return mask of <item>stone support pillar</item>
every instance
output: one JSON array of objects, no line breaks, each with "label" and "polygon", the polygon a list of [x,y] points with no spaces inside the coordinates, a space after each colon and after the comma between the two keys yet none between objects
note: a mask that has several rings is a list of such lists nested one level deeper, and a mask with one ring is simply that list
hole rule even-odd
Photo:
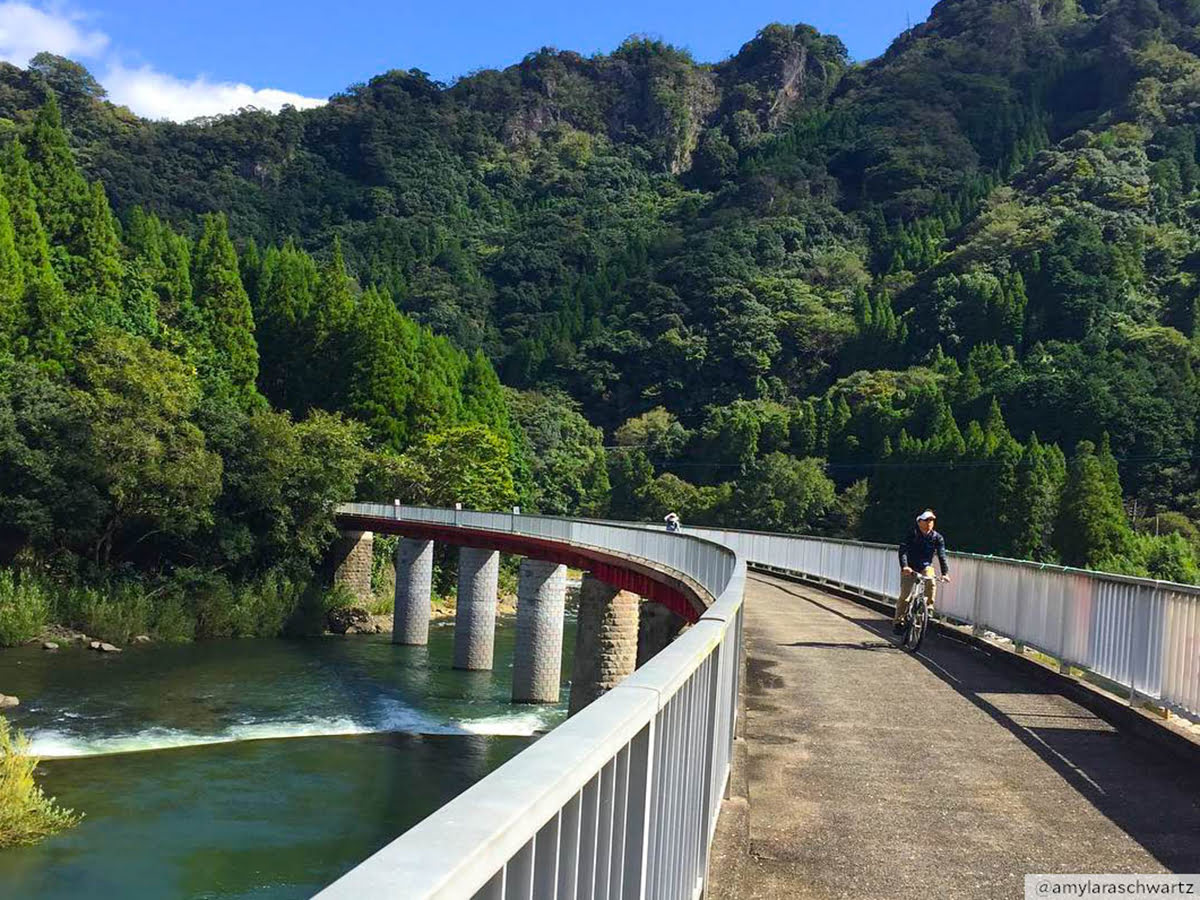
[{"label": "stone support pillar", "polygon": [[513,670],[513,702],[552,703],[559,701],[566,583],[566,566],[527,558],[522,560],[519,571],[516,640]]},{"label": "stone support pillar", "polygon": [[454,669],[491,670],[493,663],[494,636],[498,597],[499,552],[465,547],[460,549],[454,647]]},{"label": "stone support pillar", "polygon": [[634,671],[637,657],[639,596],[631,592],[622,591],[586,573],[581,584],[577,633],[570,701],[570,713],[574,714],[614,687]]},{"label": "stone support pillar", "polygon": [[636,664],[638,668],[671,643],[687,625],[686,621],[663,605],[653,601],[642,601],[639,613],[637,652],[637,660]]},{"label": "stone support pillar", "polygon": [[331,551],[333,567],[333,583],[347,588],[357,601],[364,604],[369,603],[373,598],[371,587],[371,576],[373,556],[373,531],[344,531],[334,543]]},{"label": "stone support pillar", "polygon": [[423,646],[428,643],[431,607],[434,542],[430,540],[402,538],[397,544],[394,557],[396,570],[392,643]]}]

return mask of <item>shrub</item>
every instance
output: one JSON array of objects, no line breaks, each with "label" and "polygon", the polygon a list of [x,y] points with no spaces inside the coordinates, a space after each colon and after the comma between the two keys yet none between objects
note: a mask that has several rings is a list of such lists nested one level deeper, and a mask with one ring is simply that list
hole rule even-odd
[{"label": "shrub", "polygon": [[126,642],[131,636],[152,631],[154,604],[149,592],[142,583],[134,581],[113,581],[98,585],[77,585],[61,593],[56,618],[94,637],[120,644]]},{"label": "shrub", "polygon": [[10,569],[0,570],[0,646],[12,646],[27,641],[40,633],[46,623],[50,609],[49,592],[43,584],[31,575],[23,574],[20,578]]},{"label": "shrub", "polygon": [[240,637],[263,636],[272,637],[280,635],[295,612],[302,604],[306,589],[305,585],[274,571],[257,581],[235,587],[233,594],[233,606],[230,613],[230,619],[234,635]]},{"label": "shrub", "polygon": [[77,824],[83,816],[56,804],[55,798],[47,798],[34,779],[34,771],[39,760],[29,755],[28,740],[19,732],[13,733],[7,720],[0,716],[0,848],[33,843]]},{"label": "shrub", "polygon": [[344,585],[336,584],[329,588],[325,588],[314,582],[310,584],[304,589],[300,599],[290,616],[284,629],[284,633],[290,636],[310,636],[324,634],[327,613],[334,609],[357,605],[357,600],[351,591]]}]

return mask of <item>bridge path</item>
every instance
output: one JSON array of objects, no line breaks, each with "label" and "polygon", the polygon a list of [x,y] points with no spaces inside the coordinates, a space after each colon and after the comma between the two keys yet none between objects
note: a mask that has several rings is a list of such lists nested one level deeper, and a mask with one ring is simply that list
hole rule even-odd
[{"label": "bridge path", "polygon": [[1118,732],[1105,721],[1009,665],[997,664],[988,652],[934,633],[916,658],[891,647],[889,619],[865,607],[794,583],[753,575],[747,584],[746,624],[747,676],[743,750],[718,824],[708,898],[1021,898],[1025,872],[1200,872],[1200,772],[1142,738]]}]

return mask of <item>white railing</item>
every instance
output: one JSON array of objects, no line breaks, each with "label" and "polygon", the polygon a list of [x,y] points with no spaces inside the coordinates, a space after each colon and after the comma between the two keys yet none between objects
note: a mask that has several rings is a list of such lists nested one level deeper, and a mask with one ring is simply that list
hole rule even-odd
[{"label": "white railing", "polygon": [[[1131,699],[1147,698],[1190,719],[1200,719],[1200,588],[1170,583],[970,554],[951,553],[953,581],[939,589],[938,609],[954,620],[986,630],[1042,652],[1069,666],[1090,672],[1130,691]],[[825,539],[714,529],[687,529],[691,533],[731,547],[746,561],[819,578],[887,599],[898,594],[900,574],[896,547]]]},{"label": "white railing", "polygon": [[[675,535],[647,525],[352,503],[338,510],[344,515],[429,523],[548,539],[572,546],[603,549],[694,580],[716,600],[699,622],[631,677],[321,892],[322,899],[397,896],[417,898],[653,898],[693,900],[706,880],[709,847],[729,769],[736,720],[742,640],[742,602],[747,561],[817,579],[883,598],[893,598],[900,588],[896,547],[826,539],[712,529],[690,529]],[[1090,671],[1193,719],[1200,718],[1200,588],[967,554],[951,554],[955,579],[940,592],[939,607],[947,616],[1037,649],[1068,665]]]},{"label": "white railing", "polygon": [[409,898],[653,898],[694,900],[706,880],[709,848],[729,772],[737,714],[745,564],[729,549],[694,535],[680,536],[612,523],[351,503],[339,511],[373,520],[415,521],[546,539],[647,561],[669,574],[687,576],[715,598],[707,613],[684,634],[625,681],[322,891],[320,898],[404,897]]}]

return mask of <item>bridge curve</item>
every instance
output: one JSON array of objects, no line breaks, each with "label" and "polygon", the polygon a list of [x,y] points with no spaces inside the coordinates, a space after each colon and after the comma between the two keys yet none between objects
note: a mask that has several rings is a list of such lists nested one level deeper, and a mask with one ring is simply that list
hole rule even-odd
[{"label": "bridge curve", "polygon": [[[895,594],[899,575],[893,548],[854,542],[709,529],[679,534],[623,523],[353,503],[338,510],[343,524],[404,534],[422,528],[458,543],[577,555],[579,560],[628,570],[713,600],[703,611],[691,600],[695,625],[624,682],[360,865],[318,896],[332,898],[388,895],[400,888],[411,897],[621,897],[692,900],[709,884],[710,848],[730,770],[742,677],[744,595],[748,563],[877,602]],[[1131,709],[1151,699],[1158,708],[1200,722],[1200,588],[964,554],[954,554],[957,578],[938,604],[953,628],[1016,658],[1031,649],[1071,680],[1085,675],[1127,695]]]},{"label": "bridge curve", "polygon": [[[461,511],[447,511],[379,504],[344,504],[337,512],[336,521],[340,528],[437,541],[456,546],[492,550],[534,558],[592,572],[603,581],[661,604],[689,623],[696,623],[712,603],[714,596],[709,589],[687,573],[672,567],[668,561],[651,559],[632,552],[588,544],[597,535],[567,528],[526,530],[523,522],[570,522],[542,517],[509,516],[508,528],[497,528],[496,514]],[[632,527],[633,547],[645,532],[641,528]],[[456,521],[448,521],[445,513],[455,513]]]}]

